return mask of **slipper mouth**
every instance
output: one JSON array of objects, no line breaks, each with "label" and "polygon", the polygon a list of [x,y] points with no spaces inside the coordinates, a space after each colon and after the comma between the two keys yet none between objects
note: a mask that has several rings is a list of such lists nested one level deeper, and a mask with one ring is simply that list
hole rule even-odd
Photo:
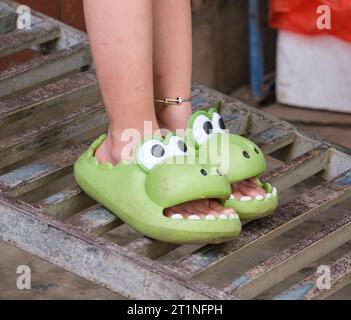
[{"label": "slipper mouth", "polygon": [[[224,212],[220,214],[216,214],[212,212],[211,213],[211,208],[208,214],[205,214],[191,213],[191,210],[189,210],[185,213],[178,213],[174,210],[175,212],[171,215],[166,215],[165,210],[169,208],[166,208],[163,213],[164,216],[169,219],[173,220],[177,220],[200,221],[217,221],[234,220],[238,220],[240,219],[238,214],[234,212],[235,213],[228,214]],[[195,200],[191,200],[193,201],[189,201],[181,203],[173,207],[179,207],[188,205],[190,206],[194,206],[194,201],[197,201]],[[217,202],[221,202],[221,199],[215,198],[206,199],[209,201],[213,200]],[[216,209],[212,209],[213,212]],[[204,200],[202,199],[196,199],[199,200]],[[223,211],[227,210],[229,209],[223,209],[225,210]]]},{"label": "slipper mouth", "polygon": [[278,207],[278,192],[277,188],[266,182],[262,182],[258,176],[246,179],[232,185],[232,193],[229,199],[225,203],[225,208],[233,208],[239,215],[240,219],[247,220],[260,218],[270,214]]}]

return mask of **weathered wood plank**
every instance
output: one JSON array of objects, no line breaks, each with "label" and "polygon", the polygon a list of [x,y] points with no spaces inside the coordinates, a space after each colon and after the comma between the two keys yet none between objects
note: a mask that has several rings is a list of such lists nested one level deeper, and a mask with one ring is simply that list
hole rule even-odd
[{"label": "weathered wood plank", "polygon": [[156,241],[146,237],[141,237],[126,245],[125,248],[132,251],[142,255],[151,259],[156,259],[173,250],[179,247],[179,245],[161,242],[160,241]]},{"label": "weathered wood plank", "polygon": [[312,262],[317,260],[333,250],[337,248],[351,239],[351,213],[329,225],[320,231],[294,244],[273,257],[258,265],[232,281],[230,285],[225,288],[225,291],[233,294],[240,299],[251,299],[255,297],[301,269]]},{"label": "weathered wood plank", "polygon": [[63,49],[10,68],[0,72],[0,97],[3,97],[24,89],[31,87],[72,71],[77,70],[84,66],[91,64],[91,54],[88,45],[84,43],[81,43],[68,48]]},{"label": "weathered wood plank", "polygon": [[17,15],[14,11],[3,8],[0,8],[0,34],[12,31],[13,30],[16,28]]},{"label": "weathered wood plank", "polygon": [[279,207],[274,215],[258,220],[247,223],[244,227],[240,237],[230,242],[217,245],[208,245],[176,261],[171,267],[181,273],[190,276],[200,276],[219,268],[224,265],[230,263],[230,258],[242,250],[265,243],[270,240],[295,227],[310,218],[342,201],[351,195],[351,170],[330,182],[327,182],[316,187],[301,196],[294,201]]},{"label": "weathered wood plank", "polygon": [[97,103],[89,106],[83,107],[71,113],[59,118],[51,120],[35,128],[27,130],[23,132],[7,138],[0,141],[0,168],[30,156],[50,146],[51,147],[61,142],[66,141],[82,133],[100,126],[107,124],[107,116],[101,103]]},{"label": "weathered wood plank", "polygon": [[37,203],[35,205],[37,208],[50,214],[54,216],[59,219],[64,219],[71,216],[76,212],[80,211],[88,207],[93,205],[95,202],[88,196],[84,192],[83,194],[78,186],[72,186],[74,187],[69,187],[55,194],[51,195]]},{"label": "weathered wood plank", "polygon": [[273,185],[279,190],[282,191],[287,189],[299,183],[307,178],[312,176],[317,173],[325,169],[327,163],[329,152],[329,148],[324,146],[320,146],[290,161],[284,165],[273,170],[262,177],[263,181],[267,181]]},{"label": "weathered wood plank", "polygon": [[76,74],[26,93],[12,98],[0,101],[0,126],[5,124],[31,116],[61,104],[70,102],[82,96],[98,92],[98,86],[95,72],[92,70],[90,71]]},{"label": "weathered wood plank", "polygon": [[17,246],[24,250],[67,270],[130,298],[141,299],[232,299],[235,298],[207,285],[178,274],[159,264],[125,249],[107,240],[90,235],[80,228],[58,221],[47,215],[33,210],[25,205],[0,197],[0,239]]},{"label": "weathered wood plank", "polygon": [[60,27],[51,23],[49,23],[42,21],[32,26],[31,30],[15,30],[11,32],[0,34],[0,57],[14,53],[30,47],[33,45],[41,44],[55,39],[59,37],[61,32]]},{"label": "weathered wood plank", "polygon": [[73,225],[81,228],[92,234],[100,235],[109,231],[123,224],[123,221],[119,219],[116,215],[112,214],[110,211],[100,206],[99,207],[85,211],[85,212],[75,215],[66,220],[66,222]]},{"label": "weathered wood plank", "polygon": [[18,196],[65,175],[71,172],[73,163],[89,146],[92,140],[87,141],[82,143],[60,151],[53,154],[44,159],[38,160],[38,161],[12,171],[0,177],[0,191],[8,194],[12,196]]},{"label": "weathered wood plank", "polygon": [[293,143],[295,138],[296,133],[291,130],[286,130],[286,128],[272,127],[258,134],[251,137],[250,138],[261,148],[264,153],[269,154],[286,146]]},{"label": "weathered wood plank", "polygon": [[343,288],[351,282],[351,252],[349,252],[333,263],[329,265],[331,274],[330,288],[326,289],[322,288],[318,288],[318,278],[322,275],[317,273],[317,272],[306,278],[282,293],[273,298],[276,300],[319,300],[324,299]]}]

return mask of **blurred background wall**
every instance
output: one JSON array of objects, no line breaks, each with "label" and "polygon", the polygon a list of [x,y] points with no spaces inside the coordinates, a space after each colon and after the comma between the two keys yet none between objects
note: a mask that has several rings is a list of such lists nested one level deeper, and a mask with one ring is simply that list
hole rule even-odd
[{"label": "blurred background wall", "polygon": [[[248,0],[192,0],[193,14],[194,63],[193,77],[195,81],[206,85],[223,92],[228,93],[249,82],[248,41]],[[77,28],[85,30],[82,0],[17,0],[20,2]],[[262,15],[261,23],[265,41],[265,65],[267,73],[275,68],[275,46],[276,32],[268,28],[267,17],[267,0],[263,0],[261,9]],[[10,61],[0,61],[3,68],[16,63],[15,58]],[[18,55],[17,59],[22,60],[28,53],[24,52]]]}]

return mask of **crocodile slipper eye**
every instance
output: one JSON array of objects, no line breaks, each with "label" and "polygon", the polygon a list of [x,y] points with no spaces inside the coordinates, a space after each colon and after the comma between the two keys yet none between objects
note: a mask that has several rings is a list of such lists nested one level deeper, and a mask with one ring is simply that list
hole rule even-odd
[{"label": "crocodile slipper eye", "polygon": [[200,145],[207,141],[211,136],[213,134],[214,128],[212,121],[206,116],[202,114],[197,117],[194,121],[192,129],[193,129],[193,134],[196,142]]},{"label": "crocodile slipper eye", "polygon": [[254,150],[257,154],[260,154],[259,150],[257,150],[259,149],[255,147]]},{"label": "crocodile slipper eye", "polygon": [[225,131],[225,126],[223,118],[221,117],[219,113],[215,112],[214,112],[212,117],[213,129],[215,133],[224,133]]},{"label": "crocodile slipper eye", "polygon": [[147,169],[151,170],[154,166],[163,161],[168,157],[168,153],[166,145],[164,145],[161,141],[157,140],[150,140],[148,141],[147,141],[140,147],[138,155],[138,159],[139,163],[145,167]]},{"label": "crocodile slipper eye", "polygon": [[170,139],[168,147],[169,151],[169,157],[173,156],[182,155],[186,155],[188,152],[188,148],[184,141],[179,137],[178,136],[174,136]]}]

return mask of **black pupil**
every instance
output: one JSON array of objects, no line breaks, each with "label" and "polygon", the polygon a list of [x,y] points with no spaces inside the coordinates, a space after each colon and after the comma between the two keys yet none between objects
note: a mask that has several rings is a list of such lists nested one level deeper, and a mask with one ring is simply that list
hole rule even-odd
[{"label": "black pupil", "polygon": [[151,152],[154,157],[160,158],[164,156],[165,155],[165,151],[163,147],[160,145],[154,145],[152,148]]},{"label": "black pupil", "polygon": [[182,152],[186,153],[187,151],[187,147],[185,143],[183,141],[179,140],[178,143],[178,147]]},{"label": "black pupil", "polygon": [[203,126],[203,128],[206,133],[207,134],[209,135],[212,131],[213,130],[213,126],[211,122],[210,121],[206,121]]},{"label": "black pupil", "polygon": [[201,174],[205,176],[207,176],[207,171],[205,169],[201,169]]},{"label": "black pupil", "polygon": [[254,148],[255,152],[258,154],[259,154],[259,150],[256,148]]},{"label": "black pupil", "polygon": [[244,151],[243,154],[244,157],[249,159],[250,157],[251,156],[247,153],[249,152]]},{"label": "black pupil", "polygon": [[219,127],[223,130],[225,130],[225,124],[223,118],[220,118],[218,122],[219,122]]}]

